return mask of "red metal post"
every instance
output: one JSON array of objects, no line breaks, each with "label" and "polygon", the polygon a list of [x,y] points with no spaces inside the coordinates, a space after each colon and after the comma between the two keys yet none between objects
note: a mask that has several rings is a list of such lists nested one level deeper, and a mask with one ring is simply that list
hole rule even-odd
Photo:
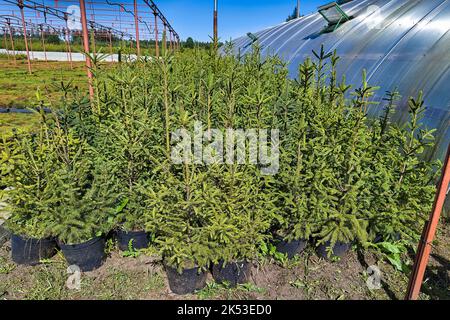
[{"label": "red metal post", "polygon": [[93,24],[91,24],[91,39],[92,43],[93,53],[96,54],[96,50],[95,33],[95,29]]},{"label": "red metal post", "polygon": [[405,299],[408,300],[417,300],[421,289],[426,268],[428,263],[431,250],[431,246],[435,236],[437,228],[444,204],[450,181],[450,145],[449,145],[442,173],[441,179],[439,183],[432,211],[430,217],[425,226],[418,248],[415,261],[414,266],[408,286],[407,293]]},{"label": "red metal post", "polygon": [[9,63],[10,57],[10,56],[7,43],[6,28],[3,28],[4,38],[4,44],[7,55],[8,61]]},{"label": "red metal post", "polygon": [[33,61],[34,59],[34,53],[32,43],[32,31],[30,30],[29,42],[31,55],[32,59]]},{"label": "red metal post", "polygon": [[68,52],[70,64],[71,69],[73,69],[73,67],[72,52],[70,42],[70,32],[68,28],[66,28],[66,37]]},{"label": "red metal post", "polygon": [[163,40],[163,49],[165,53],[167,50],[167,26],[165,21],[163,21],[164,26],[163,37],[162,42]]},{"label": "red metal post", "polygon": [[64,17],[66,24],[65,34],[67,46],[68,51],[68,55],[70,63],[70,66],[72,70],[73,68],[72,53],[71,49],[70,40],[70,31],[68,25],[68,16],[67,12],[64,16]]},{"label": "red metal post", "polygon": [[43,27],[44,26],[40,25],[41,34],[41,38],[43,49],[45,61],[47,64],[48,62],[46,50],[45,43],[45,39]]},{"label": "red metal post", "polygon": [[16,54],[15,49],[13,36],[11,27],[9,18],[8,20],[7,18],[7,23],[9,30],[10,39],[12,48],[13,56],[14,65],[17,65],[16,56]]},{"label": "red metal post", "polygon": [[213,29],[213,33],[214,47],[217,51],[218,45],[218,0],[214,0],[214,6]]},{"label": "red metal post", "polygon": [[[81,17],[82,30],[83,40],[84,50],[86,53],[90,53],[89,44],[89,30],[88,30],[86,14],[85,0],[79,0]],[[92,80],[93,76],[91,70],[92,66],[90,58],[86,55],[86,63],[87,73],[89,85],[89,92],[91,100],[93,99],[94,95],[94,89],[92,84]]]},{"label": "red metal post", "polygon": [[155,23],[155,30],[154,28],[155,34],[155,45],[156,57],[159,57],[159,43],[158,26],[158,18],[156,10],[154,13]]},{"label": "red metal post", "polygon": [[69,52],[68,48],[67,33],[65,28],[62,29],[62,30],[64,34],[65,44],[66,56],[66,60],[69,61]]},{"label": "red metal post", "polygon": [[23,27],[24,39],[27,56],[28,70],[31,75],[32,72],[31,63],[30,59],[30,55],[28,45],[27,32],[26,25],[25,21],[23,0],[18,0],[18,4],[21,14],[22,21]]},{"label": "red metal post", "polygon": [[109,37],[109,45],[111,58],[111,62],[114,62],[113,52],[112,41],[112,34],[110,29],[108,33]]},{"label": "red metal post", "polygon": [[137,49],[137,55],[139,58],[140,54],[140,44],[139,29],[138,12],[137,4],[137,0],[134,0],[134,14],[135,26]]},{"label": "red metal post", "polygon": [[95,36],[96,38],[96,33],[94,28],[93,27],[91,31],[92,33],[92,39],[93,53],[96,54],[96,41]]}]

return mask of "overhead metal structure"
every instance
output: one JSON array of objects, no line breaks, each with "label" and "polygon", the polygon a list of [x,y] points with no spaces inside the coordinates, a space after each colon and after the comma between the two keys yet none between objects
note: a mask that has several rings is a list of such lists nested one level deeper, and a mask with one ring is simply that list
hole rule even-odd
[{"label": "overhead metal structure", "polygon": [[[159,56],[159,46],[176,50],[180,45],[180,37],[166,17],[152,0],[85,0],[85,8],[87,19],[87,23],[92,44],[91,47],[95,53],[96,47],[95,42],[96,38],[104,44],[109,42],[110,50],[115,39],[121,39],[121,43],[128,43],[131,49],[137,51],[137,56],[141,55],[141,49],[147,49],[157,46],[156,55]],[[23,11],[24,18],[23,27],[31,23],[51,25],[55,28],[66,28],[69,32],[69,37],[71,41],[73,36],[82,37],[80,15],[80,0],[0,0],[0,15],[11,15],[20,18]],[[163,37],[160,30],[164,30]],[[147,56],[149,51],[145,51]]]},{"label": "overhead metal structure", "polygon": [[[174,51],[180,47],[180,37],[164,14],[160,10],[153,0],[0,0],[0,33],[2,40],[0,46],[0,50],[8,55],[8,60],[12,56],[14,64],[17,64],[16,54],[26,53],[28,72],[33,73],[32,65],[37,64],[37,60],[44,60],[48,64],[48,43],[46,46],[46,34],[58,35],[50,39],[60,52],[52,52],[51,56],[59,61],[70,61],[70,68],[74,67],[73,51],[77,51],[75,61],[85,60],[89,85],[89,91],[91,98],[93,94],[91,63],[89,56],[84,56],[82,52],[97,54],[98,47],[109,48],[110,62],[121,61],[125,55],[127,61],[143,56],[160,58],[160,47],[166,50]],[[33,51],[33,43],[39,45],[39,51]],[[65,48],[59,44],[61,40],[65,42]],[[160,30],[163,30],[160,38]]]},{"label": "overhead metal structure", "polygon": [[[407,103],[409,96],[416,96],[419,90],[423,90],[426,104],[428,108],[423,121],[428,128],[437,128],[437,145],[430,155],[443,159],[450,139],[450,0],[346,0],[336,2],[349,19],[341,19],[339,28],[325,33],[330,24],[319,12],[253,33],[254,37],[245,35],[233,41],[235,53],[245,54],[249,52],[255,36],[261,46],[263,55],[276,54],[288,62],[291,77],[296,77],[299,65],[324,43],[325,50],[336,50],[341,59],[337,70],[339,75],[346,75],[348,84],[360,85],[362,69],[367,69],[368,80],[372,85],[381,87],[374,99],[380,100],[386,91],[399,90],[403,97],[399,104],[395,119],[402,122],[408,118]],[[376,115],[382,112],[380,107],[372,106],[369,113]]]},{"label": "overhead metal structure", "polygon": [[[21,18],[20,20],[19,17],[12,15],[0,15],[0,25],[2,28],[4,41],[3,45],[9,58],[10,55],[13,56],[14,62],[16,62],[15,54],[14,41],[14,37],[19,36],[23,33]],[[29,34],[31,36],[38,34],[41,38],[45,61],[48,62],[45,41],[45,35],[53,34],[59,36],[66,34],[64,28],[57,28],[49,24],[45,23],[41,23],[37,24],[32,22],[27,22],[26,20],[25,24]],[[33,51],[31,52],[32,56],[33,56]]]},{"label": "overhead metal structure", "polygon": [[181,45],[180,44],[180,38],[178,34],[173,28],[168,20],[161,11],[158,7],[153,0],[144,0],[145,3],[152,9],[155,16],[156,17],[160,17],[158,18],[162,21],[166,31],[168,30],[170,34],[174,36],[174,37],[177,41],[177,46]]},{"label": "overhead metal structure", "polygon": [[[45,24],[55,27],[65,27],[66,22],[72,17],[67,10],[71,5],[78,5],[78,0],[56,0],[45,0],[40,3],[32,0],[0,0],[0,4],[2,2],[9,4],[10,8],[6,8],[0,11],[1,14],[4,11],[9,11],[14,14],[10,16],[15,16],[14,6],[22,6],[29,10],[26,15],[26,23],[34,23],[31,21],[44,21]],[[95,21],[95,15],[92,15],[93,19],[88,21],[88,25],[93,29],[100,32],[112,32],[116,35],[122,35],[129,38],[134,38],[136,37],[127,31],[120,30],[107,24],[102,24]],[[105,0],[105,4],[109,5],[109,1]],[[100,18],[102,14],[100,12],[97,17]],[[77,32],[81,30],[73,30]],[[100,2],[94,2],[97,4]],[[95,3],[91,1],[90,3]]]}]

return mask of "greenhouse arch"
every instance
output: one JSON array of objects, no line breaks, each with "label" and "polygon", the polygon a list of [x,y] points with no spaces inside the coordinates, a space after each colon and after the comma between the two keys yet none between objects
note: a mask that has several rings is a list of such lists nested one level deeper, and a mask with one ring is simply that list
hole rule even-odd
[{"label": "greenhouse arch", "polygon": [[[398,90],[403,97],[397,109],[396,120],[403,121],[408,117],[407,101],[410,96],[416,96],[420,90],[424,90],[424,97],[427,107],[424,123],[427,127],[438,129],[438,143],[436,149],[431,152],[436,157],[443,159],[450,137],[450,0],[355,0],[351,1],[339,1],[340,7],[350,19],[345,21],[335,28],[325,31],[330,23],[318,12],[251,34],[253,38],[246,35],[232,41],[235,54],[249,53],[256,36],[257,42],[262,46],[262,55],[277,54],[289,63],[290,77],[296,77],[299,64],[312,54],[312,50],[319,50],[322,43],[327,51],[336,50],[340,58],[337,73],[341,76],[345,74],[347,83],[360,84],[363,69],[367,70],[368,79],[371,85],[381,86],[373,100],[380,100],[386,91]],[[376,115],[383,111],[381,107],[371,107],[370,114]]]}]

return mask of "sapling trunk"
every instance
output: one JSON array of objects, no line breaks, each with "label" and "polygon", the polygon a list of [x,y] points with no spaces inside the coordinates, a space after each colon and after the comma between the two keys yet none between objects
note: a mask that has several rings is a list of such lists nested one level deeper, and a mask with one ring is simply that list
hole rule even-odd
[{"label": "sapling trunk", "polygon": [[164,116],[165,122],[166,144],[166,150],[168,158],[170,157],[170,112],[169,107],[170,109],[169,100],[169,93],[168,74],[168,70],[167,61],[165,57],[162,62],[163,90],[164,107],[165,113],[165,118]]}]

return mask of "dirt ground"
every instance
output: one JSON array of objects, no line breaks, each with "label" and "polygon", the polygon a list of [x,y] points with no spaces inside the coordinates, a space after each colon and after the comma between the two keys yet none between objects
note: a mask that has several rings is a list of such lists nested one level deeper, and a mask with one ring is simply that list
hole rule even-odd
[{"label": "dirt ground", "polygon": [[[346,258],[338,262],[331,262],[319,259],[311,247],[296,260],[281,265],[267,258],[253,265],[250,283],[231,290],[215,283],[209,274],[207,287],[193,295],[178,296],[170,292],[160,259],[156,256],[143,254],[135,258],[125,257],[110,242],[108,258],[101,268],[93,272],[81,274],[81,290],[67,289],[66,282],[68,278],[66,262],[60,253],[41,265],[33,267],[17,266],[10,260],[10,246],[7,242],[0,250],[0,299],[147,299],[279,299],[288,300],[326,299],[330,300],[393,299],[403,299],[408,281],[407,275],[396,270],[373,253],[359,254],[353,250]],[[450,299],[450,223],[440,223],[438,236],[435,242],[420,299]],[[369,276],[366,269],[370,266],[377,266],[381,272],[381,289],[369,290],[366,281]]]}]

